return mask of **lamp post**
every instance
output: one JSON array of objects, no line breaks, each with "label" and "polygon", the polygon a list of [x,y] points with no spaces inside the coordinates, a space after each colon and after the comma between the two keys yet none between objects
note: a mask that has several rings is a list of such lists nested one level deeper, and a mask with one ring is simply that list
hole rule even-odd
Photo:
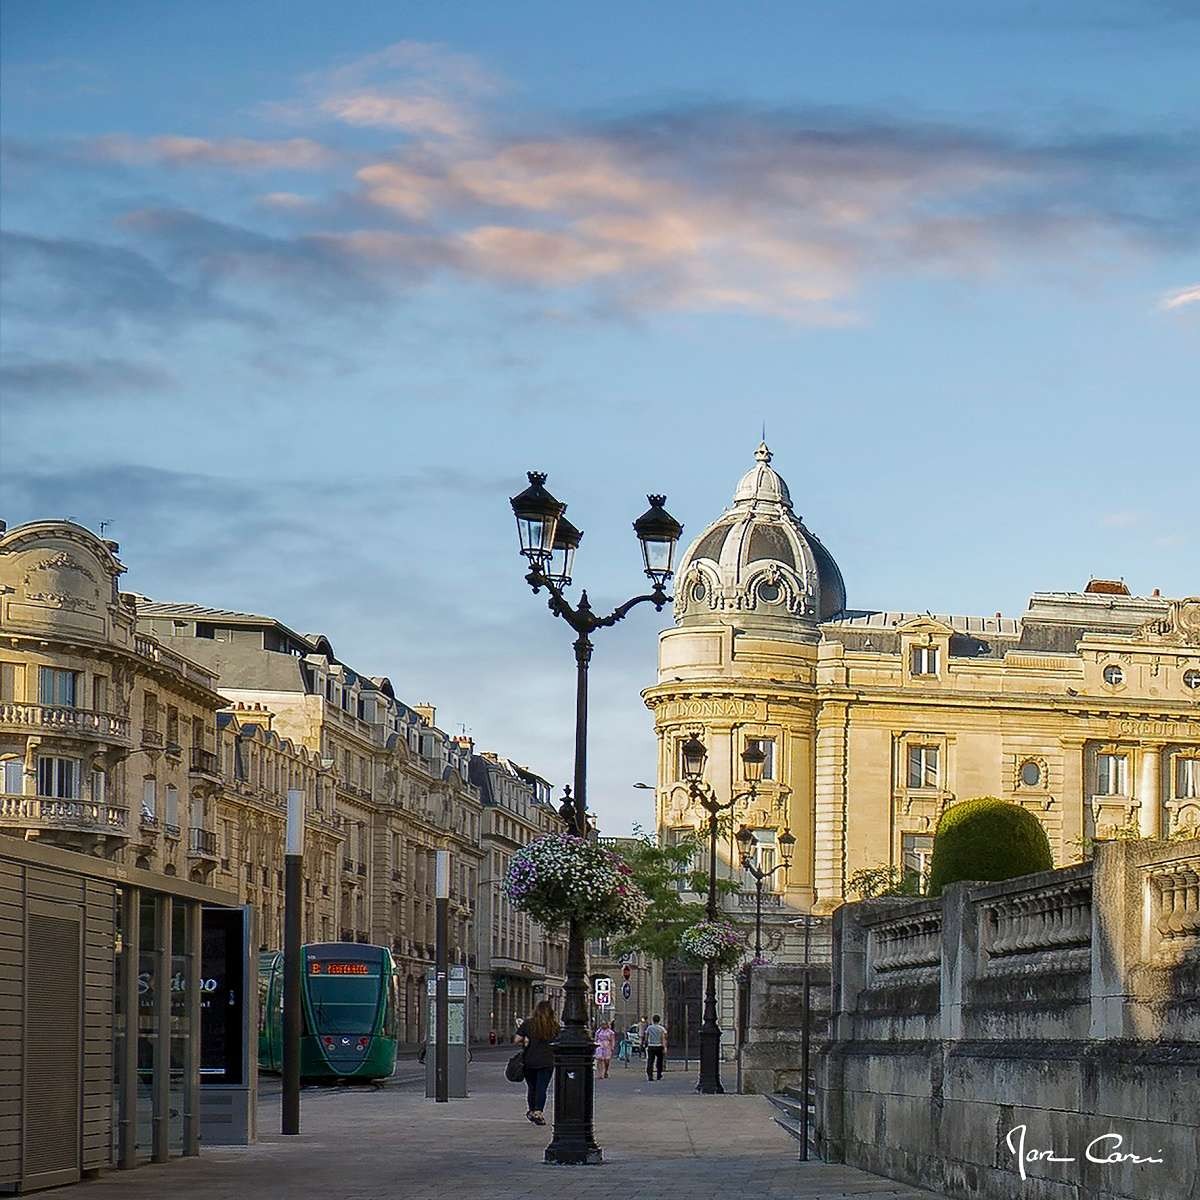
[{"label": "lamp post", "polygon": [[281,1116],[281,1132],[285,1135],[295,1135],[300,1133],[300,1077],[302,944],[301,905],[304,822],[304,792],[291,788],[287,794],[286,848],[285,861],[285,929],[283,1017],[283,1065]]},{"label": "lamp post", "polygon": [[[708,920],[715,921],[719,918],[717,899],[717,847],[719,814],[732,808],[743,799],[753,800],[762,777],[766,757],[757,741],[749,741],[741,756],[745,777],[750,785],[747,791],[731,796],[727,802],[720,802],[702,783],[707,753],[703,743],[694,733],[682,744],[683,776],[688,785],[690,798],[693,803],[699,802],[708,814],[709,838],[709,883],[706,913]],[[716,975],[715,963],[708,961],[703,1019],[700,1035],[700,1073],[696,1091],[707,1094],[724,1093],[720,1078],[720,1028],[717,1020]]]},{"label": "lamp post", "polygon": [[754,878],[756,890],[755,931],[755,959],[760,958],[762,954],[761,934],[762,928],[762,895],[765,881],[780,870],[789,871],[795,838],[786,827],[778,839],[782,861],[768,870],[764,870],[760,864],[761,856],[758,852],[758,842],[752,830],[742,824],[736,836],[741,854],[742,868]]},{"label": "lamp post", "polygon": [[[664,510],[665,496],[649,495],[650,508],[633,525],[642,549],[645,571],[653,586],[650,593],[632,598],[603,617],[593,613],[585,590],[573,607],[563,593],[570,586],[574,555],[584,534],[563,517],[566,507],[545,489],[546,474],[528,472],[529,487],[510,500],[519,531],[521,552],[531,566],[525,578],[535,594],[546,588],[550,611],[569,625],[576,635],[574,648],[577,671],[574,789],[559,809],[566,826],[579,837],[589,837],[586,803],[586,773],[588,674],[594,632],[620,622],[636,605],[649,601],[658,612],[673,599],[665,591],[682,526]],[[588,988],[583,930],[573,918],[569,922],[562,1030],[555,1041],[554,1134],[545,1152],[546,1162],[560,1164],[597,1164],[603,1158],[594,1136],[594,1044],[588,1025]]]}]

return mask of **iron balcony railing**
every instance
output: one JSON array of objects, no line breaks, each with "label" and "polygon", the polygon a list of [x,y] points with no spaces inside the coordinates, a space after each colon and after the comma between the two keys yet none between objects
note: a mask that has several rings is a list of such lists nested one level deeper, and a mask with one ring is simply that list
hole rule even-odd
[{"label": "iron balcony railing", "polygon": [[192,827],[189,831],[189,841],[188,850],[189,854],[198,857],[215,859],[217,855],[217,837],[215,832],[200,827]]}]

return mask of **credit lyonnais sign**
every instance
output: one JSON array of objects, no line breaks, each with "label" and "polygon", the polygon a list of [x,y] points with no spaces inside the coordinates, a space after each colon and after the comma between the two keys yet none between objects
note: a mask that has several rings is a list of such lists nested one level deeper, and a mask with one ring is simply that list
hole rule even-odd
[{"label": "credit lyonnais sign", "polygon": [[715,719],[766,720],[766,702],[728,697],[708,697],[670,701],[663,705],[658,715],[660,720]]},{"label": "credit lyonnais sign", "polygon": [[1114,739],[1124,737],[1151,738],[1178,740],[1200,738],[1200,723],[1184,721],[1141,719],[1112,719],[1109,724],[1109,734]]}]

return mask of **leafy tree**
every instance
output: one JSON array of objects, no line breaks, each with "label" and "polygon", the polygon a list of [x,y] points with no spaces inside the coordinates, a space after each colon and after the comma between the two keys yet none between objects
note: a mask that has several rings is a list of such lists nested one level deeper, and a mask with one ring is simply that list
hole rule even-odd
[{"label": "leafy tree", "polygon": [[897,867],[888,865],[880,865],[859,869],[852,874],[848,882],[848,892],[860,899],[868,899],[892,896],[915,896],[921,894],[921,879],[912,872],[902,872]]},{"label": "leafy tree", "polygon": [[[655,959],[665,961],[678,957],[679,940],[684,930],[705,917],[705,903],[684,899],[687,893],[708,894],[708,870],[695,870],[694,865],[708,850],[708,836],[689,832],[670,845],[662,845],[635,825],[636,843],[616,850],[632,868],[634,879],[650,899],[650,906],[643,924],[632,933],[612,942],[616,955],[639,950]],[[718,895],[738,891],[740,886],[738,880],[717,878]]]}]

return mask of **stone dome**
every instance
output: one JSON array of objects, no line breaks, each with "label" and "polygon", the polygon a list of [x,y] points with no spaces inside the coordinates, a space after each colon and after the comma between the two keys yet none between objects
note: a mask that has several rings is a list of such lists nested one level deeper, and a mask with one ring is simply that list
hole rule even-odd
[{"label": "stone dome", "polygon": [[845,585],[834,558],[794,512],[787,484],[771,465],[773,455],[764,441],[755,452],[755,465],[739,480],[731,506],[689,546],[676,573],[675,614],[678,624],[693,624],[737,618],[740,624],[816,624],[845,610]]}]

